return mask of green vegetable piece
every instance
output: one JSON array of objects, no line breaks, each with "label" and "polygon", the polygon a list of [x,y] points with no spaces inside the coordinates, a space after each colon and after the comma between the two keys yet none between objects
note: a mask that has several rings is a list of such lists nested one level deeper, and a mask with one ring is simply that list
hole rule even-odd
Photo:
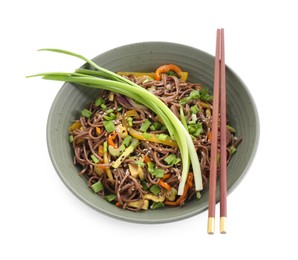
[{"label": "green vegetable piece", "polygon": [[103,124],[105,128],[108,133],[113,132],[115,130],[115,126],[113,122],[114,121],[109,120],[111,121],[103,121]]},{"label": "green vegetable piece", "polygon": [[110,145],[108,147],[109,153],[114,157],[119,157],[121,153],[122,154],[123,153],[125,149],[125,146],[122,142],[121,146],[120,146],[117,148],[115,148]]},{"label": "green vegetable piece", "polygon": [[140,128],[140,131],[145,132],[147,131],[151,124],[151,123],[147,118],[142,124]]},{"label": "green vegetable piece", "polygon": [[147,182],[143,180],[144,181],[141,181],[142,188],[145,192],[146,191],[150,188],[149,187]]},{"label": "green vegetable piece", "polygon": [[169,138],[170,137],[166,134],[160,134],[156,137],[160,140],[164,140],[163,141]]},{"label": "green vegetable piece", "polygon": [[69,142],[72,143],[74,139],[74,137],[75,136],[71,135],[69,137]]},{"label": "green vegetable piece", "polygon": [[153,172],[153,176],[154,175],[158,178],[163,178],[164,176],[164,170],[160,168],[155,168]]},{"label": "green vegetable piece", "polygon": [[132,117],[128,117],[127,120],[127,122],[129,126],[133,126],[133,118]]},{"label": "green vegetable piece", "polygon": [[150,190],[154,195],[158,195],[161,191],[161,188],[158,186],[154,184],[154,186],[153,184],[150,188]]},{"label": "green vegetable piece", "polygon": [[173,154],[171,154],[167,156],[164,160],[168,165],[170,165],[177,159],[175,155]]},{"label": "green vegetable piece", "polygon": [[124,138],[124,139],[122,143],[124,145],[127,147],[130,145],[132,138],[132,136],[128,135]]},{"label": "green vegetable piece", "polygon": [[161,208],[166,206],[165,205],[165,204],[161,202],[153,202],[151,206],[149,207],[154,210],[155,209]]},{"label": "green vegetable piece", "polygon": [[154,172],[154,168],[155,164],[152,162],[147,162],[148,170],[151,174],[152,173]]},{"label": "green vegetable piece", "polygon": [[87,118],[90,118],[92,114],[92,112],[91,111],[87,109],[83,109],[81,113],[81,115]]},{"label": "green vegetable piece", "polygon": [[106,109],[108,107],[104,104],[102,104],[100,105],[102,109]]},{"label": "green vegetable piece", "polygon": [[229,149],[230,154],[232,154],[232,155],[237,152],[237,148],[233,146],[230,146]]},{"label": "green vegetable piece", "polygon": [[105,103],[104,99],[100,97],[98,98],[97,98],[95,102],[95,106],[99,106]]},{"label": "green vegetable piece", "polygon": [[209,95],[208,90],[208,88],[203,88],[199,91],[200,93],[200,100],[205,101],[211,101],[213,100],[213,96],[211,95]]},{"label": "green vegetable piece", "polygon": [[107,114],[113,113],[115,111],[113,109],[109,109],[105,111]]},{"label": "green vegetable piece", "polygon": [[190,108],[190,112],[193,114],[196,114],[200,111],[198,107],[196,106],[198,105],[195,105]]},{"label": "green vegetable piece", "polygon": [[99,163],[99,159],[93,154],[90,156],[92,160],[95,164]]},{"label": "green vegetable piece", "polygon": [[112,167],[114,168],[118,168],[121,164],[134,150],[138,145],[139,144],[139,140],[134,138],[133,138],[131,143],[130,146],[125,149],[123,153],[119,156],[117,160],[112,163]]},{"label": "green vegetable piece", "polygon": [[110,113],[109,115],[104,116],[104,119],[110,121],[108,120],[112,120],[116,119],[116,115],[114,113]]},{"label": "green vegetable piece", "polygon": [[108,195],[107,195],[103,198],[105,199],[109,202],[111,202],[116,199],[117,196],[114,194],[110,194]]},{"label": "green vegetable piece", "polygon": [[104,187],[102,183],[100,182],[102,181],[97,181],[97,182],[91,185],[91,189],[95,192],[93,193],[97,193],[105,189],[104,188]]},{"label": "green vegetable piece", "polygon": [[158,122],[154,122],[150,127],[150,130],[155,131],[161,129],[162,126],[163,125]]},{"label": "green vegetable piece", "polygon": [[203,131],[203,126],[201,122],[198,122],[200,123],[188,125],[188,129],[190,134],[196,137],[198,137]]}]

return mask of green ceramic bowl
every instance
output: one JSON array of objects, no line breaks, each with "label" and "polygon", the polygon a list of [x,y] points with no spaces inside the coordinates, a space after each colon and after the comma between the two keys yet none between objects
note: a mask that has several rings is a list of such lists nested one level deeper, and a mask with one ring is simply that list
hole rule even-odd
[{"label": "green ceramic bowl", "polygon": [[[73,153],[69,142],[68,127],[74,119],[78,118],[82,108],[96,97],[98,90],[73,85],[66,82],[60,90],[53,103],[49,114],[47,128],[47,141],[49,153],[53,164],[58,174],[67,187],[80,199],[89,206],[102,213],[115,218],[136,223],[162,223],[180,220],[199,214],[208,208],[208,190],[203,191],[201,199],[193,201],[180,208],[167,208],[137,212],[132,212],[117,208],[95,194],[87,187],[85,179],[78,176],[78,169],[73,164]],[[128,45],[113,49],[98,56],[93,59],[99,65],[113,71],[154,71],[158,66],[168,63],[175,63],[182,67],[184,71],[189,71],[189,82],[198,82],[212,89],[213,85],[214,57],[202,51],[185,45],[163,42],[142,42]],[[245,175],[253,159],[257,148],[259,135],[259,124],[257,110],[252,97],[244,83],[228,66],[226,70],[227,88],[227,113],[230,124],[237,129],[237,134],[243,138],[242,142],[228,167],[228,189],[229,193],[238,185]]]}]

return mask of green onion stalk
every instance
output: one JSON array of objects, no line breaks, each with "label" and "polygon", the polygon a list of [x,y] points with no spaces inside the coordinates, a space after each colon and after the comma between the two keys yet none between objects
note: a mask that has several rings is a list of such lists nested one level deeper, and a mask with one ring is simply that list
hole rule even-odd
[{"label": "green onion stalk", "polygon": [[61,49],[39,49],[42,51],[51,51],[74,56],[83,60],[95,69],[83,69],[81,68],[72,73],[62,72],[53,72],[37,74],[29,76],[30,77],[40,76],[44,79],[75,83],[88,87],[103,89],[124,95],[146,106],[159,116],[165,124],[170,134],[172,139],[176,140],[181,154],[182,166],[182,171],[180,183],[178,189],[178,195],[182,195],[183,193],[191,162],[194,176],[196,190],[203,190],[200,164],[192,139],[188,132],[180,121],[164,103],[156,96],[140,86],[125,78],[113,72],[98,66],[97,64],[81,55]]}]

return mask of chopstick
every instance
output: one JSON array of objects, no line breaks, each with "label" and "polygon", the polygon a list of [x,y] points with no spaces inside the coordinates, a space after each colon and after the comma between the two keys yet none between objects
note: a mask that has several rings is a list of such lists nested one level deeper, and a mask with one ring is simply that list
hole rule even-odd
[{"label": "chopstick", "polygon": [[210,164],[209,187],[208,216],[208,223],[207,230],[208,234],[214,234],[215,226],[215,217],[216,195],[217,168],[218,138],[218,131],[219,109],[220,107],[220,233],[226,233],[227,209],[227,181],[226,152],[226,93],[225,64],[224,41],[224,29],[217,29],[216,40],[216,50],[214,70],[214,80],[213,101],[213,105],[211,137],[211,155]]},{"label": "chopstick", "polygon": [[225,30],[221,29],[221,53],[220,57],[221,59],[220,64],[221,68],[220,91],[220,233],[225,234],[227,231],[227,173],[227,151],[226,146],[227,148],[226,133],[226,81],[225,62],[224,39],[224,31]]}]

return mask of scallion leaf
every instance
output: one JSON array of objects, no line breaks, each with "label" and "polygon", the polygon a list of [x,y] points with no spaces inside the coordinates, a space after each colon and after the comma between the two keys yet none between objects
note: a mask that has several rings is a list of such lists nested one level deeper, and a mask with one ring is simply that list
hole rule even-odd
[{"label": "scallion leaf", "polygon": [[99,159],[93,154],[90,156],[92,160],[95,164],[99,163]]},{"label": "scallion leaf", "polygon": [[81,115],[87,118],[90,118],[92,114],[92,112],[91,111],[87,109],[83,109],[81,112]]},{"label": "scallion leaf", "polygon": [[103,124],[105,128],[108,133],[113,132],[115,130],[115,126],[113,122],[114,121],[108,120],[110,121],[103,121]]},{"label": "scallion leaf", "polygon": [[91,185],[91,189],[96,193],[97,193],[103,190],[104,188],[103,183],[102,185],[101,181],[97,181],[97,182]]},{"label": "scallion leaf", "polygon": [[140,131],[145,132],[147,131],[151,124],[151,123],[147,118],[142,124],[140,128]]},{"label": "scallion leaf", "polygon": [[157,195],[161,192],[161,188],[158,186],[154,184],[148,189],[155,195]]}]

